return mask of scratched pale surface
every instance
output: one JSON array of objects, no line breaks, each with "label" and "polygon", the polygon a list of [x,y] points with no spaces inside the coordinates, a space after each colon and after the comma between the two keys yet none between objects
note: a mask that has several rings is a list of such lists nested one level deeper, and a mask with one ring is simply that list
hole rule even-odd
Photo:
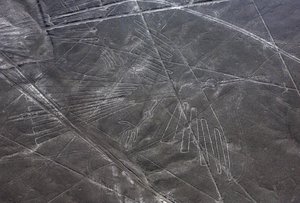
[{"label": "scratched pale surface", "polygon": [[0,0],[0,202],[7,203],[185,203],[246,203],[250,202],[267,203],[300,203],[300,1],[296,0],[131,0]]}]

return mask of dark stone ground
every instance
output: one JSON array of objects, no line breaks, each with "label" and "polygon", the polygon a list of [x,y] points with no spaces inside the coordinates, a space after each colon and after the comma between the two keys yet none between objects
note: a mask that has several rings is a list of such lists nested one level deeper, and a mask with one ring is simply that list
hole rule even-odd
[{"label": "dark stone ground", "polygon": [[245,203],[249,202],[274,203],[300,203],[300,0],[219,0],[213,1],[187,0],[0,0],[0,203],[113,203],[117,202],[130,203],[200,203]]}]

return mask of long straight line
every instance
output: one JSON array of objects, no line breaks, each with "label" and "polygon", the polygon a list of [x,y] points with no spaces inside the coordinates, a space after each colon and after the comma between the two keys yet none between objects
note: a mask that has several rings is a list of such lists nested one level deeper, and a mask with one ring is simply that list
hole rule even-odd
[{"label": "long straight line", "polygon": [[257,6],[254,0],[251,0],[256,10],[259,15],[260,18],[264,25],[265,29],[266,29],[269,36],[271,40],[271,42],[274,46],[276,50],[276,51],[279,55],[279,56],[284,68],[284,71],[288,73],[288,75],[292,82],[294,86],[297,91],[297,92],[300,97],[300,92],[290,71],[286,64],[285,60],[283,59],[282,54],[280,51],[278,46],[277,46],[275,41],[271,33],[269,28],[268,27]]},{"label": "long straight line", "polygon": [[[176,91],[175,85],[174,84],[167,69],[164,64],[161,56],[160,53],[157,48],[154,40],[151,33],[147,23],[145,20],[144,15],[145,14],[141,12],[140,16],[141,16],[143,22],[146,27],[147,34],[148,34],[151,41],[158,56],[159,56],[160,62],[162,66],[163,67],[166,74],[167,75],[172,87],[177,100],[181,108],[183,116],[184,116],[186,121],[188,121],[188,118],[186,114],[183,110],[184,109],[183,104],[178,95]],[[208,168],[208,172],[216,189],[217,194],[218,192],[219,200],[222,200],[222,197],[219,189],[212,175],[212,173],[209,167]],[[138,2],[136,2],[138,6],[139,6]],[[193,134],[195,137],[194,133]]]},{"label": "long straight line", "polygon": [[[199,3],[178,6],[178,5],[169,3],[173,6],[171,7],[155,9],[151,10],[141,11],[134,13],[119,15],[115,16],[111,16],[104,18],[89,19],[87,20],[60,25],[55,25],[48,28],[47,29],[47,30],[51,30],[84,24],[96,22],[102,22],[107,20],[116,19],[127,17],[136,16],[143,14],[153,13],[172,10],[181,10],[191,14],[195,15],[204,19],[221,25],[238,32],[251,38],[256,41],[260,42],[261,43],[265,46],[270,48],[291,59],[292,60],[297,61],[295,62],[300,63],[300,58],[299,58],[284,50],[280,48],[275,44],[264,39],[258,36],[251,32],[230,23],[221,19],[204,14],[198,11],[193,10],[188,8],[194,7],[198,5],[202,5],[204,3],[199,2]],[[223,1],[216,1],[212,3],[225,2]]]},{"label": "long straight line", "polygon": [[[129,167],[120,159],[118,155],[111,151],[112,145],[111,147],[109,143],[101,142],[101,145],[97,146],[85,135],[90,133],[84,132],[68,119],[55,104],[46,97],[43,94],[38,88],[27,79],[19,69],[18,65],[13,63],[10,58],[0,51],[0,54],[3,56],[7,63],[12,64],[15,68],[15,74],[27,83],[26,88],[14,81],[15,78],[11,78],[9,75],[2,71],[2,75],[6,78],[7,82],[15,87],[21,92],[28,96],[34,101],[41,107],[58,119],[59,119],[61,123],[65,125],[66,127],[71,129],[77,136],[97,151],[104,154],[123,170],[128,174],[131,175],[134,180],[140,185],[155,195],[159,196],[167,202],[172,202],[167,199],[162,195],[156,191],[148,181],[138,175],[133,169]],[[123,153],[118,150],[118,153],[122,154]]]}]

